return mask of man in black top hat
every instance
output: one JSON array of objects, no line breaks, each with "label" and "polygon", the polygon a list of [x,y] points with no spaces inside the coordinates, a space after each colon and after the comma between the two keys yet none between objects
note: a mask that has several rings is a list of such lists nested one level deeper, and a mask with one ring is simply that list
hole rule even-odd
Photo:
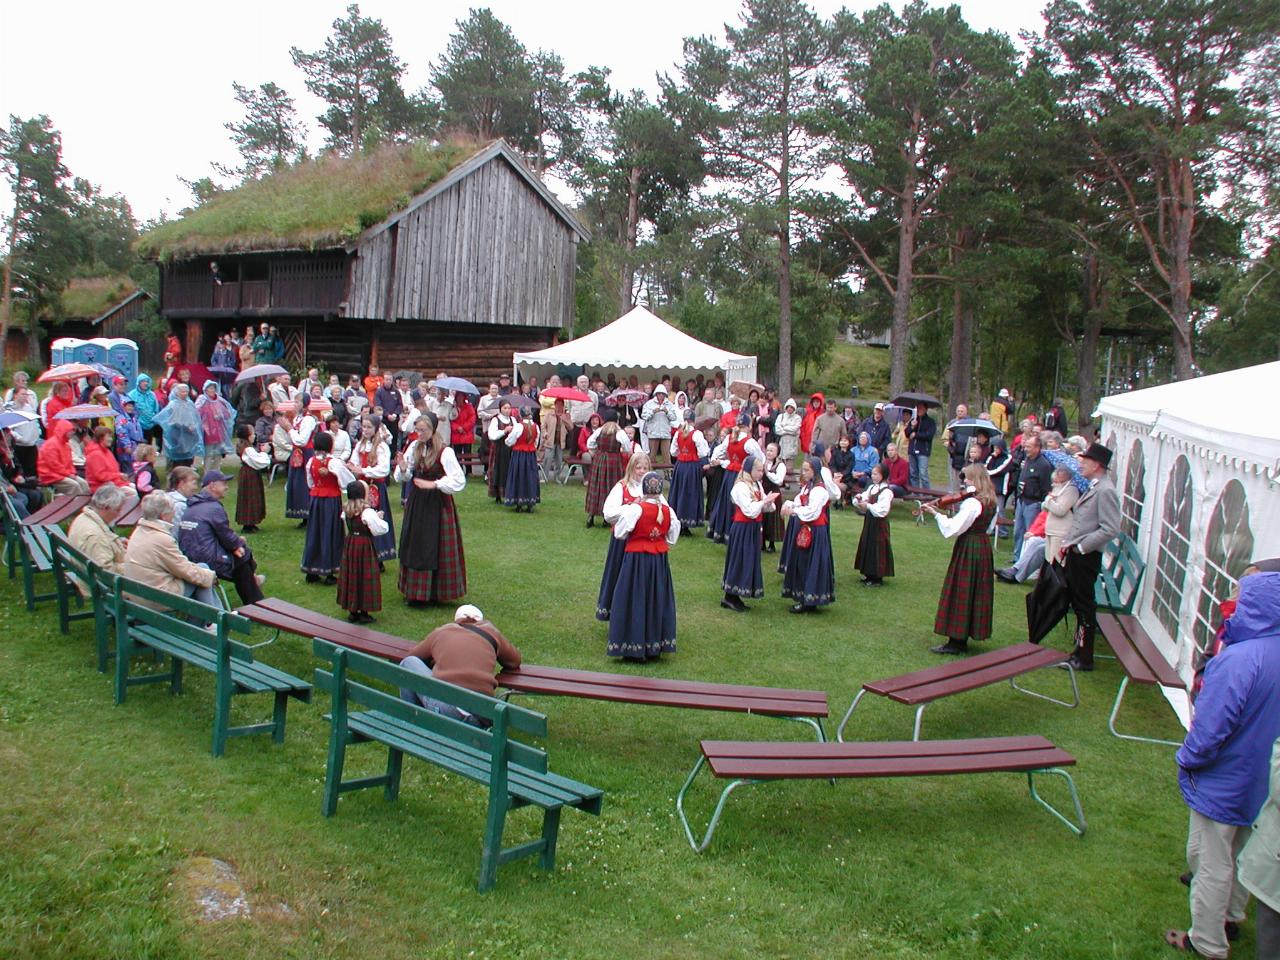
[{"label": "man in black top hat", "polygon": [[1090,488],[1080,497],[1072,511],[1072,523],[1060,549],[1070,593],[1070,601],[1077,620],[1076,643],[1070,662],[1075,669],[1089,671],[1093,669],[1094,642],[1097,631],[1095,585],[1101,566],[1104,547],[1121,534],[1121,512],[1118,494],[1108,474],[1112,451],[1095,441],[1080,457],[1080,474],[1090,482]]}]

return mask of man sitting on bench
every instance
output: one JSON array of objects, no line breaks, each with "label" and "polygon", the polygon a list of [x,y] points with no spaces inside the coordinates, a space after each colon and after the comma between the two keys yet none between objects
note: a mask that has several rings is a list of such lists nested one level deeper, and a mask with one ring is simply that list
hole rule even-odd
[{"label": "man sitting on bench", "polygon": [[[482,612],[474,605],[466,604],[458,608],[453,622],[436,628],[401,661],[400,666],[413,672],[462,687],[490,697],[495,694],[497,687],[495,677],[498,665],[506,669],[517,669],[521,663],[521,654],[492,623],[484,620]],[[443,715],[480,727],[488,727],[488,722],[452,705],[402,689],[401,698]]]}]

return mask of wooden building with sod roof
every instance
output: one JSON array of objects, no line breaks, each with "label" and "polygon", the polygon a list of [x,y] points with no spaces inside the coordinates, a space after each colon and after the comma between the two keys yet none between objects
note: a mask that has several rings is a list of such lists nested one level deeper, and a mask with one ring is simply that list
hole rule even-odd
[{"label": "wooden building with sod roof", "polygon": [[590,236],[505,141],[483,145],[390,145],[351,158],[319,157],[220,194],[176,220],[157,227],[138,241],[139,252],[159,263],[159,310],[185,341],[188,358],[207,361],[218,334],[266,322],[278,327],[286,344],[288,366],[321,364],[334,374],[362,373],[371,362],[386,370],[439,371],[485,381],[509,366],[512,353],[554,345],[562,328],[572,328],[577,243]]}]

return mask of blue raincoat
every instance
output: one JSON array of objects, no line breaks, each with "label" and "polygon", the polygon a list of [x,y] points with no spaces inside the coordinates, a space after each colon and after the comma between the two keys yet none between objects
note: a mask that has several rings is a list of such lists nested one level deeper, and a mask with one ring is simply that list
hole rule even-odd
[{"label": "blue raincoat", "polygon": [[159,403],[154,391],[151,388],[152,378],[144,373],[137,376],[134,389],[128,393],[128,397],[134,401],[136,414],[143,430],[150,429],[153,425],[159,409]]},{"label": "blue raincoat", "polygon": [[164,452],[169,460],[189,460],[201,455],[203,449],[202,428],[200,419],[195,406],[189,396],[180,398],[180,392],[189,392],[185,385],[177,384],[170,390],[168,403],[154,418],[154,423],[162,428],[164,439]]}]

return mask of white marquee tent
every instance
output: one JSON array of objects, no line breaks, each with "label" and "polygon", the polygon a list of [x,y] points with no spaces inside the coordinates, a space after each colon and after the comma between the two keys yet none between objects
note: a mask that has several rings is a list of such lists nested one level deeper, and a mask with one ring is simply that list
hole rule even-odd
[{"label": "white marquee tent", "polygon": [[[1134,612],[1170,661],[1189,679],[1195,649],[1206,645],[1216,630],[1216,604],[1230,594],[1244,568],[1254,559],[1280,556],[1280,419],[1274,414],[1280,390],[1280,361],[1107,397],[1098,406],[1104,444],[1114,451],[1113,472],[1121,498],[1125,532],[1134,538],[1147,564]],[[1170,698],[1184,722],[1188,722],[1185,698]]]},{"label": "white marquee tent", "polygon": [[677,329],[641,306],[637,306],[619,319],[589,334],[571,341],[538,351],[513,354],[513,364],[518,375],[544,378],[562,367],[585,367],[588,373],[609,369],[625,371],[628,376],[634,373],[642,379],[652,379],[667,373],[687,378],[698,374],[723,371],[726,384],[735,380],[756,381],[757,357],[739,355],[702,342]]}]

